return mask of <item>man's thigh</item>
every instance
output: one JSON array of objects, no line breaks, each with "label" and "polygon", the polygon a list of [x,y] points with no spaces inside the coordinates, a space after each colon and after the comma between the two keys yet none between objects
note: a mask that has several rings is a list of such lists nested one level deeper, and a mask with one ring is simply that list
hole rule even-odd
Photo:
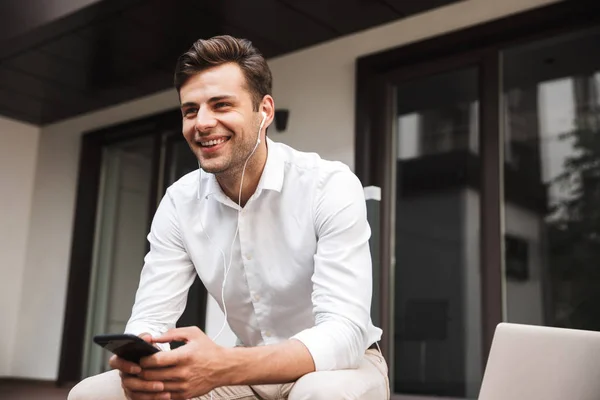
[{"label": "man's thigh", "polygon": [[107,372],[86,378],[76,385],[69,393],[68,400],[127,400],[121,385],[121,381],[118,370],[112,370]]},{"label": "man's thigh", "polygon": [[248,386],[228,386],[224,387],[221,387],[214,390],[210,393],[200,397],[193,399],[194,400],[257,400],[260,398],[256,396],[254,391]]},{"label": "man's thigh", "polygon": [[[113,370],[101,374],[84,379],[71,390],[68,396],[68,400],[127,400],[121,385],[121,379],[117,370]],[[246,400],[257,399],[253,391],[247,386],[231,386],[215,389],[212,394],[212,400]],[[210,394],[197,398],[204,400],[211,400]]]},{"label": "man's thigh", "polygon": [[[359,368],[352,370],[328,371],[311,373],[302,377],[295,384],[253,386],[254,390],[248,386],[233,386],[218,388],[212,392],[212,397],[208,394],[196,399],[203,400],[248,400],[255,399],[276,400],[288,398],[290,400],[345,400],[350,399],[373,400],[388,400],[390,395],[386,361],[377,350],[368,350]],[[114,370],[84,380],[74,387],[69,394],[68,400],[126,400],[118,371]]]},{"label": "man's thigh", "polygon": [[379,352],[375,350],[367,350],[359,369],[316,372],[308,374],[299,379],[291,388],[288,396],[288,400],[346,400],[350,399],[371,400],[388,400],[390,396],[387,364]]}]

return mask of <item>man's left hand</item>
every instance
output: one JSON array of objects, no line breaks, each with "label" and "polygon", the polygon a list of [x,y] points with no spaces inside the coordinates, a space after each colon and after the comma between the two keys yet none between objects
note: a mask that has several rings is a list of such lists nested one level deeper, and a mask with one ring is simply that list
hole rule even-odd
[{"label": "man's left hand", "polygon": [[216,344],[197,327],[174,328],[161,336],[153,339],[153,343],[166,343],[174,341],[183,341],[185,345],[170,351],[158,352],[152,356],[144,358],[140,363],[142,371],[139,375],[142,379],[152,381],[161,381],[165,384],[163,392],[170,392],[172,400],[184,400],[203,395],[220,386],[220,368],[223,364],[225,349]]}]

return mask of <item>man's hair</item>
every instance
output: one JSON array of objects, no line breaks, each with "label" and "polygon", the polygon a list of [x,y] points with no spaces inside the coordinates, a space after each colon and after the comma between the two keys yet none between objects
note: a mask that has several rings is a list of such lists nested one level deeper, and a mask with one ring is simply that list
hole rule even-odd
[{"label": "man's hair", "polygon": [[178,93],[183,85],[190,77],[209,68],[229,63],[235,63],[240,67],[245,77],[247,88],[251,95],[254,111],[258,111],[259,106],[264,96],[272,93],[272,75],[270,69],[261,53],[255,48],[249,40],[236,38],[228,35],[223,35],[210,38],[197,40],[188,51],[180,56],[176,65],[174,79],[174,83]]}]

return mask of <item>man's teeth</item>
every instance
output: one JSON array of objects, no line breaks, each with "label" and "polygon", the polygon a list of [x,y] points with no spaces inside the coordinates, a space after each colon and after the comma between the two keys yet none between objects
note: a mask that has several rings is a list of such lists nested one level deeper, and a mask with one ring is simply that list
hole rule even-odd
[{"label": "man's teeth", "polygon": [[213,146],[224,142],[228,139],[226,138],[219,138],[221,139],[217,139],[208,141],[200,142],[202,146],[208,147],[211,146]]}]

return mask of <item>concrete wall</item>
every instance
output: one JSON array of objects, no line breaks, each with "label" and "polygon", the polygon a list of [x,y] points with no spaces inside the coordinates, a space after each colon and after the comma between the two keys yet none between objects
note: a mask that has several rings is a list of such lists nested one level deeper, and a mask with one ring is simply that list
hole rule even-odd
[{"label": "concrete wall", "polygon": [[[13,345],[23,351],[13,364],[13,375],[41,379],[53,379],[57,377],[67,279],[76,187],[78,153],[81,132],[151,114],[177,106],[175,93],[171,90],[45,127],[41,131],[33,198],[33,211],[30,219],[28,247],[23,274],[23,285],[17,330],[19,334]],[[355,59],[359,56],[438,35],[534,7],[555,2],[557,0],[468,0],[330,42],[289,55],[270,60],[274,76],[274,93],[277,106],[291,110],[288,129],[283,135],[271,134],[274,140],[285,142],[299,149],[317,151],[327,158],[340,160],[353,166],[354,148],[354,73]],[[211,312],[212,318],[207,327],[209,331],[221,322],[220,315]],[[29,343],[38,343],[38,348],[32,348]]]},{"label": "concrete wall", "polygon": [[0,326],[3,332],[3,338],[0,342],[0,377],[12,375],[12,364],[17,333],[17,323],[19,316],[19,304],[23,283],[23,275],[29,230],[29,224],[34,188],[34,182],[39,135],[39,128],[0,117],[0,280]]}]

